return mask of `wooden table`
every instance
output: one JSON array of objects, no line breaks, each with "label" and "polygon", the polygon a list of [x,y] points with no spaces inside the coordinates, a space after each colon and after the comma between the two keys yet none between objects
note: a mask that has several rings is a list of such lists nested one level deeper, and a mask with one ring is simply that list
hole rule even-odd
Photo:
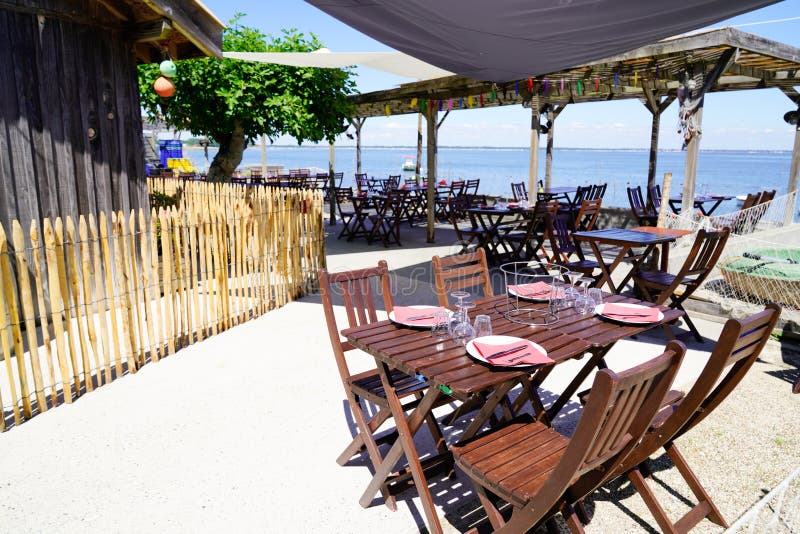
[{"label": "wooden table", "polygon": [[[474,226],[480,228],[483,232],[483,236],[479,245],[485,249],[490,262],[494,262],[502,256],[501,248],[511,249],[510,245],[503,239],[503,234],[514,230],[518,226],[519,218],[527,212],[533,212],[532,207],[527,210],[518,208],[512,209],[503,209],[488,207],[484,208],[470,208],[465,211],[470,218]],[[514,217],[514,221],[509,221],[509,217]]]},{"label": "wooden table", "polygon": [[[598,281],[597,288],[607,284],[612,292],[616,294],[622,290],[644,260],[652,253],[656,246],[661,245],[661,269],[666,270],[668,265],[669,243],[675,242],[678,236],[672,233],[663,233],[648,231],[611,228],[584,232],[574,232],[573,237],[580,242],[587,242],[593,251],[602,274]],[[623,260],[629,261],[632,267],[630,271],[618,286],[614,285],[611,275]],[[608,245],[620,248],[617,255],[610,264],[606,264],[600,250],[600,245]],[[645,249],[638,253],[634,253],[633,249]]]},{"label": "wooden table", "polygon": [[[494,335],[510,335],[529,339],[541,345],[553,360],[552,364],[524,369],[504,369],[475,361],[467,355],[464,347],[456,344],[452,340],[438,341],[428,330],[412,329],[384,321],[343,330],[343,334],[351,344],[374,357],[398,431],[397,438],[359,501],[364,507],[368,506],[382,485],[388,483],[398,461],[404,456],[420,496],[429,527],[432,532],[442,532],[413,437],[427,416],[443,395],[465,402],[478,402],[483,404],[471,424],[459,438],[459,442],[473,437],[490,418],[507,393],[517,385],[522,385],[524,391],[516,398],[514,412],[529,400],[540,419],[548,421],[558,413],[593,369],[604,366],[603,357],[617,341],[645,331],[662,323],[642,325],[624,325],[591,315],[579,315],[572,309],[559,312],[559,321],[553,325],[533,327],[510,322],[501,314],[507,301],[504,295],[479,300],[470,315],[485,314],[491,316]],[[536,389],[558,363],[583,356],[587,353],[591,355],[583,367],[549,410],[545,411]],[[430,386],[416,408],[406,416],[391,379],[390,368],[396,368],[410,375],[425,378]],[[681,316],[683,312],[662,306],[663,322],[669,322]],[[631,298],[607,295],[607,302],[627,302],[651,305]],[[537,304],[545,309],[548,303]]]},{"label": "wooden table", "polygon": [[569,204],[573,203],[568,195],[577,191],[577,187],[573,186],[561,186],[559,187],[550,187],[538,192],[537,198],[542,198],[547,201],[562,198]]},{"label": "wooden table", "polygon": [[[707,216],[711,216],[713,212],[717,209],[722,202],[733,198],[732,196],[722,195],[699,195],[694,197],[694,207],[700,210],[703,215]],[[679,195],[669,197],[669,205],[673,212],[677,214],[682,210],[682,196]],[[706,209],[704,204],[711,204],[711,207]]]}]

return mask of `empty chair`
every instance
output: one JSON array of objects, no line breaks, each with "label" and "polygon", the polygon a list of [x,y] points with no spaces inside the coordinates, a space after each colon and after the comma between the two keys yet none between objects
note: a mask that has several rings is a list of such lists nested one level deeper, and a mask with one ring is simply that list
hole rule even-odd
[{"label": "empty chair", "polygon": [[[457,244],[461,246],[460,254],[468,251],[473,244],[477,246],[481,245],[484,235],[484,231],[477,223],[473,217],[467,217],[467,222],[462,224],[457,217],[452,217],[451,219],[457,239]],[[467,209],[471,207],[471,201],[468,196],[463,194],[456,196],[452,203],[452,209],[458,213],[462,213]]]},{"label": "empty chair", "polygon": [[474,290],[478,288],[482,289],[484,297],[494,296],[485,251],[481,247],[475,252],[444,257],[435,256],[431,259],[435,283],[435,289],[440,305],[448,306],[448,295],[451,291],[469,289]]},{"label": "empty chair", "polygon": [[538,200],[533,209],[524,212],[522,225],[521,223],[518,228],[503,235],[503,240],[511,246],[511,257],[516,259],[541,261],[539,253],[547,237],[545,216],[549,213],[553,215],[557,213],[559,202],[555,200],[548,201]]},{"label": "empty chair", "polygon": [[520,182],[518,183],[511,183],[512,194],[515,202],[517,202],[525,200],[529,200],[527,188],[524,182]]},{"label": "empty chair", "polygon": [[589,231],[593,229],[600,213],[602,202],[602,198],[595,198],[597,199],[584,200],[581,204],[580,208],[577,213],[574,220],[574,227],[576,231]]},{"label": "empty chair", "polygon": [[376,213],[368,216],[372,224],[372,229],[367,240],[371,243],[376,239],[380,239],[387,248],[391,244],[403,245],[400,241],[400,224],[406,212],[407,191],[403,190],[394,190],[389,192],[383,197],[375,198]]},{"label": "empty chair", "polygon": [[[644,500],[663,532],[687,532],[705,517],[724,528],[728,525],[674,442],[710,414],[738,385],[755,362],[770,337],[781,310],[777,304],[769,304],[764,311],[742,320],[731,319],[726,322],[718,341],[699,377],[685,396],[676,391],[667,396],[673,399],[669,408],[659,413],[651,428],[631,454],[625,459],[609,480],[619,475],[627,475]],[[663,447],[699,502],[677,522],[672,522],[659,504],[656,496],[648,486],[639,466]],[[719,458],[721,464],[729,459]]]},{"label": "empty chair", "polygon": [[602,184],[597,184],[593,185],[591,190],[585,199],[591,200],[596,199],[603,199],[607,189],[607,182]]},{"label": "empty chair", "polygon": [[640,186],[628,187],[627,192],[631,209],[635,219],[637,220],[637,224],[641,226],[654,226],[657,222],[658,216],[644,200]]},{"label": "empty chair", "polygon": [[465,184],[464,193],[469,196],[473,197],[477,195],[480,183],[480,179],[468,179]]},{"label": "empty chair", "polygon": [[572,271],[581,272],[584,276],[594,278],[596,283],[600,278],[601,274],[593,275],[594,271],[600,267],[596,261],[586,259],[580,246],[574,239],[572,235],[572,217],[567,213],[559,213],[555,215],[550,214],[546,215],[547,232],[550,243],[552,255],[551,261],[560,265]]},{"label": "empty chair", "polygon": [[657,184],[650,188],[649,189],[649,196],[648,200],[654,211],[657,215],[660,212],[662,200],[661,186]]},{"label": "empty chair", "polygon": [[437,192],[437,196],[435,200],[436,206],[436,215],[439,220],[450,220],[453,213],[451,204],[456,197],[464,193],[465,181],[453,181],[448,187],[442,188]]},{"label": "empty chair", "polygon": [[[666,304],[672,308],[679,309],[685,312],[682,303],[693,294],[696,289],[702,284],[715,266],[723,250],[731,230],[726,227],[717,231],[699,230],[694,243],[681,268],[678,273],[674,275],[662,270],[646,271],[640,271],[634,275],[634,282],[641,290],[646,299],[658,305]],[[703,342],[702,337],[686,312],[683,317],[692,333],[698,341]],[[672,335],[668,325],[663,325],[668,334]]]},{"label": "empty chair", "polygon": [[[619,374],[606,369],[599,371],[594,380],[590,397],[571,438],[565,437],[549,426],[526,415],[483,435],[451,447],[456,463],[471,479],[492,526],[505,532],[525,532],[546,522],[555,514],[561,512],[572,532],[583,532],[574,508],[581,499],[595,490],[631,451],[648,428],[674,379],[686,349],[679,342],[671,342],[662,355]],[[514,510],[507,523],[493,501],[495,496],[510,504]]]},{"label": "empty chair", "polygon": [[[344,354],[356,348],[341,339],[334,311],[333,297],[341,295],[350,328],[379,321],[376,288],[380,293],[386,313],[392,311],[393,305],[387,262],[380,261],[377,267],[333,273],[320,269],[319,274],[320,290],[332,349],[348,403],[358,430],[354,439],[336,461],[341,465],[345,465],[351,457],[366,448],[371,463],[375,469],[383,462],[374,433],[391,415],[378,368],[352,374]],[[387,370],[400,401],[410,398],[414,399],[405,409],[412,409],[427,387],[427,383],[419,381],[417,377],[407,375],[396,369]],[[431,414],[426,420],[436,443],[444,443],[437,422]],[[362,400],[371,402],[380,409],[370,418],[362,406]],[[388,507],[395,509],[394,499],[384,485],[381,490]]]},{"label": "empty chair", "polygon": [[359,194],[366,194],[370,192],[370,186],[369,179],[366,173],[355,173],[355,180],[357,192]]}]

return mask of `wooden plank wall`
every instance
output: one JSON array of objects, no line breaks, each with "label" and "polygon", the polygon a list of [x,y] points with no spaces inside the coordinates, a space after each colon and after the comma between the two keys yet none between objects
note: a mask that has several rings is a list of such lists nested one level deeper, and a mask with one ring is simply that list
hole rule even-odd
[{"label": "wooden plank wall", "polygon": [[[120,31],[22,12],[0,9],[0,169],[0,222],[10,229],[11,220],[30,221],[51,218],[123,211],[148,207],[136,66],[131,44],[124,41]],[[94,129],[96,136],[91,139],[90,128]]]},{"label": "wooden plank wall", "polygon": [[[0,365],[0,431],[58,405],[69,402],[122,375],[170,355],[183,346],[220,332],[316,290],[317,270],[325,265],[323,206],[321,192],[314,191],[156,180],[151,185],[170,194],[180,191],[180,204],[168,209],[99,212],[95,215],[27,221],[0,228],[0,347],[2,358]],[[15,272],[33,273],[29,276],[15,277]]]}]

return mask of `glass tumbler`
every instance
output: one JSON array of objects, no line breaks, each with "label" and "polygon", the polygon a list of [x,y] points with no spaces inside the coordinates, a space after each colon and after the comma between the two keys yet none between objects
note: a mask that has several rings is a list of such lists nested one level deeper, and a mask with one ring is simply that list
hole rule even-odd
[{"label": "glass tumbler", "polygon": [[588,292],[588,296],[594,301],[595,305],[599,305],[603,304],[603,300],[602,291],[600,288],[589,288]]},{"label": "glass tumbler", "polygon": [[475,333],[475,337],[491,336],[492,334],[491,318],[487,315],[479,315],[475,317],[474,325]]},{"label": "glass tumbler", "polygon": [[440,341],[447,339],[450,335],[451,324],[450,326],[451,316],[448,311],[439,311],[434,314],[434,322],[432,328],[432,336]]}]

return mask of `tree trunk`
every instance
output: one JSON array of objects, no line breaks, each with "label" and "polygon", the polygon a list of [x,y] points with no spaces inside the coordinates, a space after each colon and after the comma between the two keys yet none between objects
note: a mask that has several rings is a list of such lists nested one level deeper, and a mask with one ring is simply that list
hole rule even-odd
[{"label": "tree trunk", "polygon": [[219,149],[212,162],[207,176],[207,180],[213,182],[229,181],[232,176],[234,171],[242,161],[243,152],[246,147],[246,140],[241,122],[237,120],[234,123],[234,127],[232,132],[221,135],[215,135],[214,138],[219,144]]}]

